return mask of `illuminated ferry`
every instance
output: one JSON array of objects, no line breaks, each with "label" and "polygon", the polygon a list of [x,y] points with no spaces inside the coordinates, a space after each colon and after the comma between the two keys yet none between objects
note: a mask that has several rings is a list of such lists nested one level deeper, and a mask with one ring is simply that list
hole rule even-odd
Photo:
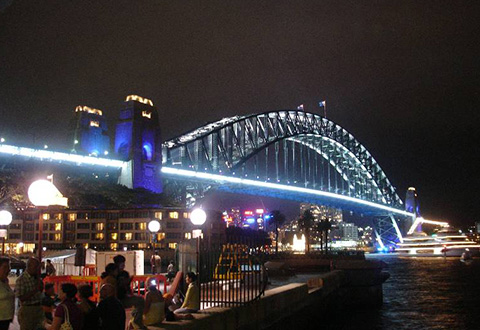
[{"label": "illuminated ferry", "polygon": [[468,239],[466,235],[458,231],[451,228],[444,228],[430,236],[423,232],[415,232],[403,237],[403,243],[398,243],[394,253],[407,256],[436,256],[459,257],[468,250],[472,256],[480,256],[480,245]]}]

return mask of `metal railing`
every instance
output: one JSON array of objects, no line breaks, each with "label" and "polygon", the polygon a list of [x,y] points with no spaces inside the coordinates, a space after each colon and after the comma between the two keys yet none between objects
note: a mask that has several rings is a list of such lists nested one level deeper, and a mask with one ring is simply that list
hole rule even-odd
[{"label": "metal railing", "polygon": [[199,250],[199,278],[201,297],[201,309],[218,306],[218,307],[239,306],[247,304],[260,298],[264,293],[268,281],[267,272],[264,266],[265,256],[265,247],[260,240],[254,238],[238,237],[235,238],[229,237],[229,243],[219,244],[207,244],[202,240],[198,246]]}]

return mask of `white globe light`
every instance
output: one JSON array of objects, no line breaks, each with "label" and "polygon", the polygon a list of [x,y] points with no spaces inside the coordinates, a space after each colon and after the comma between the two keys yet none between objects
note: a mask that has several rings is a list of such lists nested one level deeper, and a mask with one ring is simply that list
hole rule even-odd
[{"label": "white globe light", "polygon": [[67,206],[67,199],[63,197],[53,183],[47,180],[37,180],[31,184],[28,190],[28,196],[32,204],[36,206],[41,206],[60,205]]},{"label": "white globe light", "polygon": [[150,232],[155,233],[159,231],[161,226],[159,221],[155,220],[149,221],[148,228]]},{"label": "white globe light", "polygon": [[12,215],[9,211],[3,210],[1,210],[0,213],[0,225],[7,226],[12,222]]},{"label": "white globe light", "polygon": [[191,212],[190,219],[193,225],[200,226],[204,224],[206,220],[207,216],[204,210],[202,209],[197,208]]}]

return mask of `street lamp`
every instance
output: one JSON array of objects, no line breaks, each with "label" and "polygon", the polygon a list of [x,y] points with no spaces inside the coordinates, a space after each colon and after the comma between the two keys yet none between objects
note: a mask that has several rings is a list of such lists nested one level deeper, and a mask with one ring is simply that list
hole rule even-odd
[{"label": "street lamp", "polygon": [[206,220],[207,216],[205,211],[202,209],[199,208],[195,209],[191,212],[190,219],[193,225],[198,226],[200,226],[204,224]]},{"label": "street lamp", "polygon": [[156,238],[158,232],[161,228],[161,225],[159,221],[154,219],[155,220],[151,220],[148,224],[148,229],[151,233],[152,234],[151,238],[152,242],[152,255],[150,259],[151,261],[152,272],[153,274],[158,273],[156,274],[160,273],[160,271],[156,269],[156,264],[155,267],[155,272],[153,272],[154,266],[154,262],[153,262],[155,254],[155,249],[156,245],[157,237]]},{"label": "street lamp", "polygon": [[[0,226],[5,227],[9,225],[12,221],[12,215],[9,211],[5,210],[1,210],[0,213]],[[0,237],[2,237],[2,255],[6,254],[5,253],[5,241],[7,234],[7,229],[0,229]]]},{"label": "street lamp", "polygon": [[[68,199],[64,197],[51,181],[45,180],[37,180],[30,185],[28,189],[28,195],[30,202],[41,209],[47,207],[51,205],[58,205],[66,207],[68,206]],[[42,254],[43,250],[42,246],[43,232],[43,219],[41,211],[39,214],[39,227],[38,232],[39,236],[38,253],[39,261],[42,262]]]},{"label": "street lamp", "polygon": [[155,249],[156,235],[161,228],[161,225],[159,221],[157,220],[153,220],[149,222],[148,227],[148,228],[152,235],[152,243],[153,251],[155,251]]},{"label": "street lamp", "polygon": [[[207,216],[205,211],[201,208],[197,208],[192,211],[190,215],[190,220],[193,225],[199,227],[203,225],[206,221]],[[200,249],[200,242],[202,230],[201,229],[196,229],[192,230],[192,237],[197,239],[196,255],[197,259],[196,262],[197,272],[199,272],[200,262],[200,255],[199,257]]]}]

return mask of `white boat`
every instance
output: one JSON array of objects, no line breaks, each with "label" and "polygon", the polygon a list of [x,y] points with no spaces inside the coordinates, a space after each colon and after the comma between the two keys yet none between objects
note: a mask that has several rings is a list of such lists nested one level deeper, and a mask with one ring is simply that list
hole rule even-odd
[{"label": "white boat", "polygon": [[398,243],[394,251],[395,254],[409,256],[424,256],[428,257],[432,256],[437,257],[445,256],[450,257],[460,257],[467,250],[472,257],[480,256],[480,245],[468,239],[466,235],[458,231],[451,228],[446,228],[441,230],[430,236],[423,232],[415,232],[403,238],[403,243]]}]

